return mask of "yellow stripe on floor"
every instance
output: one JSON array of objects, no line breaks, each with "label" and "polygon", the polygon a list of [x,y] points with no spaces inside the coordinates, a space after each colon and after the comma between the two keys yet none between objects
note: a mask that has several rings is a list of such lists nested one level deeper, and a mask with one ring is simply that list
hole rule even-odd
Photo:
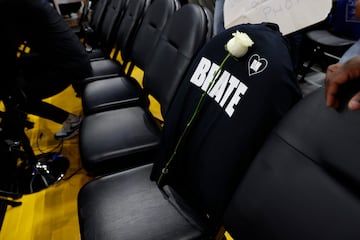
[{"label": "yellow stripe on floor", "polygon": [[[70,162],[70,166],[63,180],[39,192],[25,195],[20,200],[23,204],[18,207],[8,207],[0,235],[0,240],[80,240],[80,235],[77,214],[77,196],[79,189],[91,179],[86,174],[84,170],[78,170],[81,168],[78,147],[78,137],[64,141],[62,154],[68,158]],[[29,119],[34,122],[34,128],[26,131],[35,152],[37,155],[41,151],[45,152],[50,150],[58,144],[58,141],[54,139],[54,133],[60,129],[61,125],[35,116],[29,115]],[[79,98],[76,98],[73,89],[70,87],[63,92],[53,97],[46,100],[51,103],[78,115],[81,111],[81,102]],[[69,178],[75,171],[75,175]]]}]

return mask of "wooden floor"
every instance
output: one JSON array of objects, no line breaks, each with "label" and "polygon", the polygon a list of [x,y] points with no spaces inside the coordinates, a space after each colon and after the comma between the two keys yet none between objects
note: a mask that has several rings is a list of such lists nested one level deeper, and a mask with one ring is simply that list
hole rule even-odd
[{"label": "wooden floor", "polygon": [[[78,138],[76,138],[64,141],[62,154],[68,158],[70,162],[70,166],[65,175],[64,179],[42,191],[35,193],[24,195],[20,200],[23,204],[18,207],[8,207],[0,234],[0,240],[76,240],[80,239],[79,228],[77,214],[77,195],[80,188],[90,179],[81,168],[78,150]],[[33,148],[36,153],[46,152],[57,146],[59,142],[54,139],[54,133],[62,126],[50,121],[33,116],[29,119],[35,123],[34,128],[26,131],[30,139]],[[48,101],[73,113],[79,114],[81,111],[81,103],[79,98],[76,98],[72,88],[69,88],[60,94],[48,99]]]}]

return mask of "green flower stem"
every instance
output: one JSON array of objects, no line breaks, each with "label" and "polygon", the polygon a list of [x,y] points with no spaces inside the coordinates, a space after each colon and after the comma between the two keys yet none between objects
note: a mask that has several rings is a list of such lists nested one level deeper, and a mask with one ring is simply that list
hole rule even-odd
[{"label": "green flower stem", "polygon": [[232,54],[228,53],[221,63],[219,67],[215,72],[213,78],[207,88],[205,92],[203,92],[190,119],[186,125],[186,126],[179,138],[172,154],[170,158],[162,170],[162,172],[160,176],[157,181],[158,186],[160,184],[163,178],[168,172],[168,170],[169,166],[175,157],[177,153],[177,151],[182,141],[191,125],[197,116],[200,110],[200,107],[205,97],[205,96],[213,86],[215,83],[215,81],[219,74],[225,63],[231,55]]}]

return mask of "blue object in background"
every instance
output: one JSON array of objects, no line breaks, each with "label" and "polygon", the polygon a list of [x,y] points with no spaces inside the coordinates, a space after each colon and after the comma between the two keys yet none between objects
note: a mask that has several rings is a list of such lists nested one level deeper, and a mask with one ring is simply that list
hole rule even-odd
[{"label": "blue object in background", "polygon": [[329,16],[329,23],[332,30],[337,34],[356,40],[360,38],[360,19],[357,19],[355,15],[355,6],[356,0],[334,0],[334,8]]}]

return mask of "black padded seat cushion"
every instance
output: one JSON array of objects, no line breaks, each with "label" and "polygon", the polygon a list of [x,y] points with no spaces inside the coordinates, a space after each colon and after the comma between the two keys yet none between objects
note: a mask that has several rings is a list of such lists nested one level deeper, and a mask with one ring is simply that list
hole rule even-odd
[{"label": "black padded seat cushion", "polygon": [[[94,113],[99,112],[120,108],[137,105],[142,101],[140,101],[143,96],[142,90],[135,79],[130,79],[130,80],[125,77],[115,77],[113,78],[109,78],[105,80],[94,81],[86,86],[82,96],[83,98],[82,104],[83,110],[84,115],[89,115]],[[147,100],[143,99],[144,104]]]},{"label": "black padded seat cushion", "polygon": [[87,116],[82,123],[81,130],[81,135],[79,143],[81,151],[80,151],[83,167],[91,174],[101,174],[106,172],[110,172],[144,163],[153,161],[152,157],[160,142],[160,132],[158,124],[152,119],[150,114],[139,106],[132,107],[97,113]]},{"label": "black padded seat cushion", "polygon": [[339,47],[343,46],[348,47],[355,43],[355,40],[347,38],[345,38],[335,35],[327,30],[314,30],[306,33],[307,37],[312,40],[322,45],[326,46],[335,47]]},{"label": "black padded seat cushion", "polygon": [[88,50],[87,48],[87,53],[89,57],[90,61],[94,61],[96,60],[103,59],[105,58],[104,51],[103,53],[102,49],[98,48],[90,48],[90,46]]},{"label": "black padded seat cushion", "polygon": [[320,89],[304,98],[281,122],[271,135],[259,153],[236,193],[225,216],[225,226],[236,239],[273,239],[282,240],[325,239],[329,240],[360,239],[359,225],[360,213],[360,176],[359,172],[360,166],[360,143],[359,139],[360,125],[360,111],[352,112],[346,109],[335,110],[326,107],[323,88]]},{"label": "black padded seat cushion", "polygon": [[120,63],[111,59],[101,59],[99,60],[90,62],[92,70],[92,76],[88,77],[84,79],[84,84],[87,84],[94,81],[115,77],[120,75],[124,75],[124,73],[120,64]]},{"label": "black padded seat cushion", "polygon": [[135,240],[146,239],[150,240],[191,239],[200,239],[201,234],[201,228],[187,219],[182,213],[177,211],[169,201],[165,197],[154,182],[149,181],[149,177],[152,165],[146,165],[137,168],[100,178],[87,184],[81,189],[78,199],[78,210],[81,235],[81,239],[86,240],[113,240],[118,239]]}]

